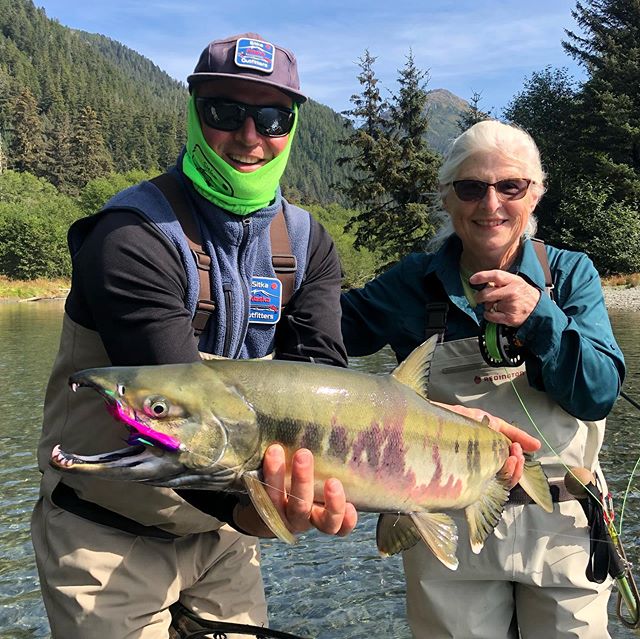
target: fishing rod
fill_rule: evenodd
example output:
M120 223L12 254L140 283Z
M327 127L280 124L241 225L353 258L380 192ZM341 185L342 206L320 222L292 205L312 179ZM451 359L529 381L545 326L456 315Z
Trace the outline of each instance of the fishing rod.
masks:
M590 560L585 574L589 580L596 583L602 583L608 574L616 581L618 592L616 612L619 619L624 626L637 631L640 627L640 595L620 537L622 530L622 513L635 471L640 462L640 457L634 467L624 496L619 531L615 529L613 503L609 493L606 500L598 488L596 479L590 470L583 468L568 468L558 454L547 441L526 408L512 380L510 380L512 386L529 419L545 443L556 455L567 469L564 482L567 489L579 502L587 518L591 532ZM484 322L479 337L479 347L484 360L492 367L519 367L524 361L524 345L516 336L516 328L489 322ZM621 390L619 395L640 411L640 404Z

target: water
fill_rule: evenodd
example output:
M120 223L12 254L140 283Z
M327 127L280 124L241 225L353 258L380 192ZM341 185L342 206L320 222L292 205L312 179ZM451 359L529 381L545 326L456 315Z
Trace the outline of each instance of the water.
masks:
M29 520L38 490L35 450L39 433L46 380L57 349L63 307L57 302L0 304L0 406L3 418L0 424L0 472L2 511L0 522L0 639L48 639L49 630L39 592L29 533ZM408 639L409 635L404 616L404 585L399 557L380 559L375 546L375 515L361 515L359 526L350 537L338 540L313 533L305 534L294 549L276 541L263 542L263 565L273 627L317 639L387 637L391 639ZM632 469L640 454L640 411L620 399L609 418L602 460L613 494L619 497L624 493ZM629 372L623 389L633 398L640 400L640 313L617 312L611 316L615 332L626 358ZM623 534L629 559L637 566L640 553L636 541L640 534L640 481L637 477L631 488L624 513ZM373 372L393 369L393 358L388 351L354 361L354 367ZM630 639L635 636L614 618L612 597L610 631L614 639Z

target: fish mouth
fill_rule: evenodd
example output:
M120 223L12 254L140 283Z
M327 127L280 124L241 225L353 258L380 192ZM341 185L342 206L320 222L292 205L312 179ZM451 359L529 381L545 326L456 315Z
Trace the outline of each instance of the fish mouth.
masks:
M152 445L171 452L179 452L187 450L177 438L153 429L139 419L135 411L125 403L118 400L118 394L123 394L118 384L115 390L108 389L99 384L81 372L70 377L69 382L70 389L74 392L83 387L90 388L98 392L105 401L108 412L117 420L125 424L129 428L130 436L127 442L130 446L143 445Z
M189 450L174 437L153 429L139 419L135 411L118 398L125 392L117 386L112 390L91 378L91 371L82 371L69 378L70 389L75 392L80 388L90 388L98 392L105 402L107 410L116 420L125 424L130 434L125 448L94 455L82 455L63 450L59 444L55 446L50 454L49 465L61 472L88 475L101 479L139 482L157 486L176 488L183 486L198 488L226 490L235 478L235 472L221 467L199 472L189 467L181 458L190 454Z

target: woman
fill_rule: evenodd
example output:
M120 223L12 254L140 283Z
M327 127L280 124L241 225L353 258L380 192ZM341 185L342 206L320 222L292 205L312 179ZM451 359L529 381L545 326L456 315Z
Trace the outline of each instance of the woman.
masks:
M428 390L431 400L486 409L536 435L539 428L546 441L538 455L555 490L554 512L547 513L514 490L500 522L478 555L471 553L465 519L454 516L459 528L459 568L454 573L444 566L420 543L404 554L409 622L415 637L501 638L574 637L600 639L608 637L606 609L611 583L593 584L584 576L589 556L589 530L580 504L561 488L566 466L584 466L599 474L598 455L604 432L604 421L618 394L624 374L624 360L612 334L597 272L587 255L546 246L542 260L537 257L532 238L536 227L533 212L544 191L544 174L536 144L523 130L495 121L484 121L473 126L454 141L439 172L439 194L445 221L429 253L411 255L363 288L343 295L343 332L349 355L367 355L389 344L400 361L425 338L425 326L444 335L436 351ZM493 368L484 362L477 339L483 320L513 328L525 361L520 367ZM553 300L545 289L544 261L551 267ZM443 306L446 302L446 321L441 321Z

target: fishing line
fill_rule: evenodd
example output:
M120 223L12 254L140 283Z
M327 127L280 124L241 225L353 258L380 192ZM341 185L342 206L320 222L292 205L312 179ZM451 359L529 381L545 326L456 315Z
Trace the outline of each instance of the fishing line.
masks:
M615 580L618 590L618 596L616 612L619 620L625 627L636 630L640 627L640 595L631 569L631 565L626 556L620 537L622 533L622 515L618 532L613 522L614 513L612 505L608 507L605 502L605 496L599 496L594 494L583 481L574 474L573 470L566 465L558 453L550 444L531 416L522 399L512 379L508 379L526 415L543 441L559 461L593 499L602 511L602 516L607 536L613 552L609 556L606 574L610 575ZM623 506L626 501L635 471L640 461L639 457L631 475L623 500ZM623 601L626 608L626 614L622 608ZM594 569L590 564L587 571ZM591 579L588 571L586 577ZM509 374L505 367L505 372Z

